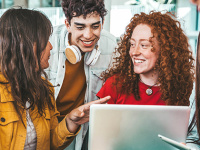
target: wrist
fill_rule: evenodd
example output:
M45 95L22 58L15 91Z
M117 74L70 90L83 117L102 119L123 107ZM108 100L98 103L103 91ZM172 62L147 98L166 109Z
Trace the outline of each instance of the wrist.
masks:
M80 125L76 124L69 116L68 114L65 119L66 123L66 126L69 132L72 133L76 133Z

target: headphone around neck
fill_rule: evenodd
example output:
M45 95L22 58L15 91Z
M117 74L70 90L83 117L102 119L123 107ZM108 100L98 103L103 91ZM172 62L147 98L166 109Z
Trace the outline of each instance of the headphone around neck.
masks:
M70 45L69 42L68 38L69 34L70 33L67 33L66 38L66 46L67 44L65 51L66 58L67 58L70 63L75 64L76 64L76 63L81 61L82 55L80 50L77 46L73 45ZM99 57L101 52L100 51L99 49L98 51L98 44L96 44L94 48L91 52L86 52L86 56L84 57L86 57L85 61L86 65L92 66L93 65L97 62L98 58Z

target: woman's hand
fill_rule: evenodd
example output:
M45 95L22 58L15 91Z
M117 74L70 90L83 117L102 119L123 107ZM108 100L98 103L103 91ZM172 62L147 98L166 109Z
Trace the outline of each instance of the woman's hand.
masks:
M105 104L110 98L110 96L107 96L98 100L93 101L78 107L78 108L75 109L70 112L66 117L66 124L69 131L69 132L74 133L75 133L80 125L85 123L89 121L89 117L90 107L92 104Z

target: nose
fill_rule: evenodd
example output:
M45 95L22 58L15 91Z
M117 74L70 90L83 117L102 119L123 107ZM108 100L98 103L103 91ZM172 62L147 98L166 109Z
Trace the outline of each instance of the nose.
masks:
M84 38L89 39L92 37L93 33L92 29L90 28L86 28L86 29L83 34Z
M54 49L53 48L53 47L50 41L49 42L50 50Z
M130 56L137 56L141 54L140 47L138 43L134 48L131 48L130 46Z

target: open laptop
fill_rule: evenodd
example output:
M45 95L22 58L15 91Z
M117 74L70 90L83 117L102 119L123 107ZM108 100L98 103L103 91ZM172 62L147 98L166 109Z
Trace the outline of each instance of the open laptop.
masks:
M158 133L162 135L175 140L179 142L185 142L186 138L189 120L190 112L190 108L186 106L167 106L145 105L121 105L99 104L93 104L90 109L90 117L89 126L90 124L89 133L89 150L178 150L170 145L164 142L158 137Z

